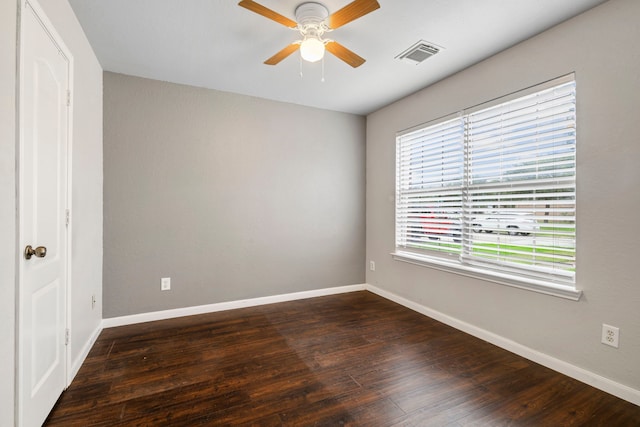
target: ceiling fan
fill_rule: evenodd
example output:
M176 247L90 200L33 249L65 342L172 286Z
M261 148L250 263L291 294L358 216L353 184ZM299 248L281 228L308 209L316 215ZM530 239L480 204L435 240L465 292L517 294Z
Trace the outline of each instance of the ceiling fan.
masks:
M252 0L241 0L238 5L299 32L301 39L294 42L263 62L268 65L275 65L296 51L300 49L302 59L311 62L315 62L322 59L326 50L354 68L363 64L366 60L333 40L322 38L326 33L336 29L381 7L377 0L355 0L336 12L330 15L326 7L318 2L306 2L299 5L295 11L296 22Z

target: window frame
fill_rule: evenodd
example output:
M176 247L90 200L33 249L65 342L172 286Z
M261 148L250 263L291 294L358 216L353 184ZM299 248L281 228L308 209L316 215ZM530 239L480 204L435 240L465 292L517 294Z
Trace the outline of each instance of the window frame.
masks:
M467 135L467 125L472 115L569 83L576 85L574 72L567 75L521 90L402 131L396 134L396 197L394 221L395 225L395 249L392 255L395 260L437 269L483 280L578 301L583 293L576 288L575 268L571 281L554 276L547 280L542 273L527 275L525 267L510 272L508 260L500 260L493 269L489 263L468 262L469 259L480 259L469 254L469 247L476 242L470 236L473 225L470 216L469 196L461 195L474 187L469 176L471 154L469 150L473 137ZM417 212L416 206L421 207L423 198L430 200L430 179L435 182L434 195L456 191L456 176L445 182L454 174L447 174L442 166L442 182L437 182L425 165L432 162L419 161L414 164L414 159L425 155L419 154L402 154L400 150L408 151L412 144L405 140L422 131L424 136L432 128L445 125L460 119L464 130L462 153L464 169L459 196L465 197L459 208L454 196L437 201L444 208ZM455 209L459 209L459 228L450 234L454 242L458 241L459 251L450 243L451 248L433 249L428 240L420 240L426 243L420 248L407 244L411 239L411 232L415 229L416 215L421 215L419 227L426 228L425 223L431 224L427 230L421 229L421 233L439 233L437 226ZM576 218L577 195L576 190L577 146L576 125L573 132L572 173L566 181L572 185L573 233L574 251L573 260L575 264ZM424 183L419 192L418 201L410 202L411 196L405 178L407 174L419 174ZM573 92L573 123L577 123L577 97ZM497 210L500 215L508 215L508 209ZM509 189L512 184L507 183L496 187ZM428 144L422 144L419 149L427 151ZM452 155L448 155L449 161L457 163L458 159L451 160ZM446 167L456 168L447 162ZM532 248L540 246L534 242ZM409 217L406 212L414 212ZM434 147L438 147L436 140Z

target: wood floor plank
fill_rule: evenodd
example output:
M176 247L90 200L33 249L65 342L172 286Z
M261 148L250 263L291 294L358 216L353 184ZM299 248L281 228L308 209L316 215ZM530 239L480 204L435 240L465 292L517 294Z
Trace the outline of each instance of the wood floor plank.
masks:
M269 426L446 426L451 427L492 425L543 426L640 426L640 407L555 372L365 291L106 329L101 334L70 387L63 394L44 425L53 426L225 426L246 425Z

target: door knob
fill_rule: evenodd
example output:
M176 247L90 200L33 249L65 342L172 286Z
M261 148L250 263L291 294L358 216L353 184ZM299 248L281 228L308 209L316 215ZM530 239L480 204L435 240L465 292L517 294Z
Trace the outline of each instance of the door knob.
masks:
M47 251L46 247L42 246L37 247L34 249L31 245L27 245L25 249L24 254L25 259L29 260L34 255L39 258L44 258L46 255Z

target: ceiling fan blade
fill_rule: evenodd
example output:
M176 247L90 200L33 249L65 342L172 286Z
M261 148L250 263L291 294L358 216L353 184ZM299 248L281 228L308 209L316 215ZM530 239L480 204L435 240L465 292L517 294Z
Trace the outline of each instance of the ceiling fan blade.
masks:
M328 19L328 24L331 29L335 29L340 27L373 11L381 7L380 6L377 0L356 0L332 14Z
M330 41L325 46L326 50L334 55L354 68L358 67L364 63L365 59L356 54L335 41Z
M238 5L256 13L281 24L287 27L292 28L297 27L297 22L294 21L264 6L251 0L241 0Z
M299 49L300 45L299 43L292 43L265 61L264 64L271 65L275 65L290 55L294 52Z

